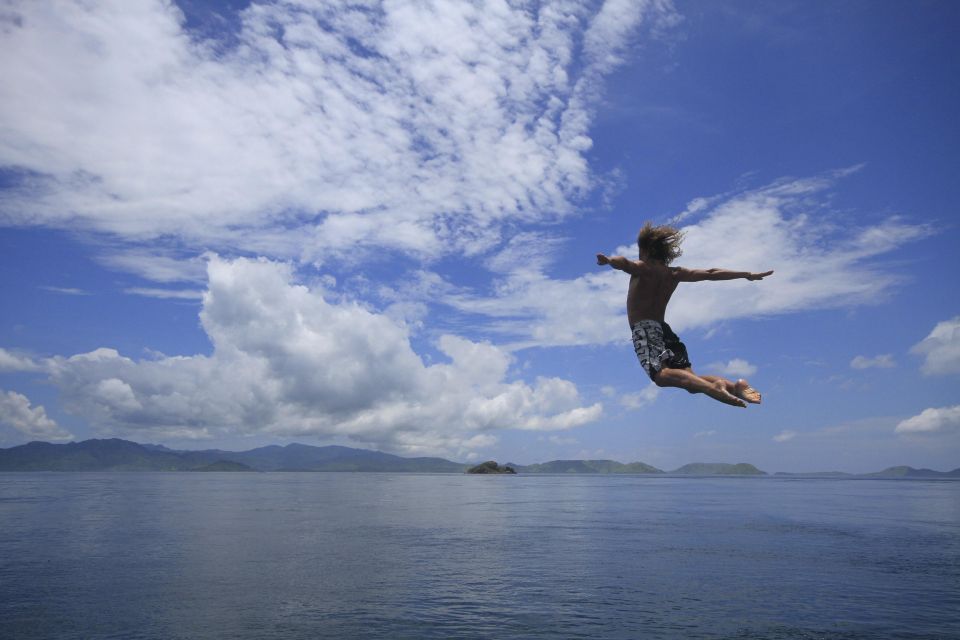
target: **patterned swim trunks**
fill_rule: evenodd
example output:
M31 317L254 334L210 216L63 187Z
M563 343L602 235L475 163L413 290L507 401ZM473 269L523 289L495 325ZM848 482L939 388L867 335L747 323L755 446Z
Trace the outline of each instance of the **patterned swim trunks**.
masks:
M653 320L640 320L632 326L632 337L635 351L641 365L653 381L659 372L664 367L681 369L691 367L686 348L676 335L665 322Z

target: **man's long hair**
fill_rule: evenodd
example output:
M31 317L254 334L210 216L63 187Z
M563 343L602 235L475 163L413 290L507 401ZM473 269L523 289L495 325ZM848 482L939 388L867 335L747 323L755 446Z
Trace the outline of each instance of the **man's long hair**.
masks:
M683 253L680 247L684 233L669 225L654 226L648 220L638 234L638 246L641 253L652 259L661 261L665 264L669 264Z

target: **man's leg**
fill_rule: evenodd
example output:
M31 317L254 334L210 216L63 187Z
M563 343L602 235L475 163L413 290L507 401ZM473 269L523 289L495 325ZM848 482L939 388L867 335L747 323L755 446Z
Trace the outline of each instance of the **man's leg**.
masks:
M702 378L710 382L721 381L729 393L750 403L761 404L761 394L756 390L744 379L739 379L736 383L718 376L696 374Z
M723 403L739 407L747 407L744 401L729 391L726 383L733 384L728 381L710 376L712 380L700 376L687 369L662 368L653 381L660 387L676 387L684 389L691 393L703 393Z

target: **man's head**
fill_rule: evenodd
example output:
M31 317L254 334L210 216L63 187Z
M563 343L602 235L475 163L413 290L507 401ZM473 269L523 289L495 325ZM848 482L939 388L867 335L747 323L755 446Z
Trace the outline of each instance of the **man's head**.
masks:
M661 261L665 264L669 264L683 253L680 247L683 237L683 233L673 227L666 225L654 226L648 221L639 232L638 239L638 245L641 258Z

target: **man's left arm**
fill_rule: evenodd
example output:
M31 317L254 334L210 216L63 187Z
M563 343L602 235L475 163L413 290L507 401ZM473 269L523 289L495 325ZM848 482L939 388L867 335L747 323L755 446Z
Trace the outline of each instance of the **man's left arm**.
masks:
M678 280L682 282L717 281L739 279L745 279L753 281L760 280L774 273L774 271L758 272L735 271L724 269L715 268L707 269L690 269L677 267L675 273Z

